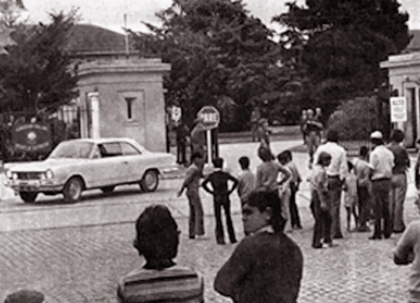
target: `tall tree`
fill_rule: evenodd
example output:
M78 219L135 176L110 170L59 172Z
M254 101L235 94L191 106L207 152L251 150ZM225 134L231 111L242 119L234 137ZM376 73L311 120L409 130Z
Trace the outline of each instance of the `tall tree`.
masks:
M288 3L288 12L272 19L288 28L282 34L282 41L285 51L293 61L299 63L297 67L301 69L308 80L305 89L304 99L302 105L307 106L315 103L323 108L327 114L332 112L341 100L346 100L357 96L370 95L382 87L387 80L386 72L380 69L379 63L384 60L390 55L399 53L407 46L410 40L407 24L408 14L399 12L400 4L395 0L306 0L306 6L299 6L295 3Z
M0 56L0 77L2 92L0 107L3 110L19 111L24 110L32 111L47 110L52 111L61 105L67 103L77 95L76 87L77 83L77 78L69 69L71 62L66 50L68 36L76 18L75 11L67 15L63 13L51 14L51 23L31 26L21 24L12 32L12 37L15 43L7 47L8 53Z
M162 22L162 26L156 27L148 24L151 33L133 33L136 47L143 56L158 56L172 65L171 73L165 84L168 91L167 100L170 104L180 104L190 120L198 109L204 105L209 104L234 107L236 115L233 119L236 125L242 127L253 104L257 104L268 98L278 98L278 93L289 79L288 75L281 72L278 65L280 52L277 44L271 40L273 34L258 18L251 17L241 1L221 0L202 1L198 0L174 0L171 7L157 15ZM222 117L223 123L230 119Z

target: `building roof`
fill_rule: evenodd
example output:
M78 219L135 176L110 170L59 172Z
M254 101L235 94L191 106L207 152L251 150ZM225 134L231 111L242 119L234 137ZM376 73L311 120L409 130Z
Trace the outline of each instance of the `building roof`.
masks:
M115 32L105 28L89 24L75 24L70 35L68 49L73 56L86 56L121 55L126 54L126 36L123 34ZM129 49L131 53L134 49L130 47Z
M413 52L420 51L420 30L410 30L410 34L412 35L412 38L409 44L406 49L406 52Z

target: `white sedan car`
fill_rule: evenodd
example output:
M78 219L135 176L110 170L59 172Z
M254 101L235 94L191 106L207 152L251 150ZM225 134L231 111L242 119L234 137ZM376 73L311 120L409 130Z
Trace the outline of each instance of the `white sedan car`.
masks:
M65 202L75 202L79 200L84 190L95 189L100 189L105 193L112 192L116 185L131 184L138 184L143 191L150 192L157 190L159 182L159 175L171 172L177 169L175 156L167 153L150 152L133 140L125 138L102 138L100 139L79 139L64 141L59 144L44 161L40 161L6 164L6 175L8 179L6 185L17 191L24 202L31 203L35 201L38 194L43 193L47 195L63 194Z

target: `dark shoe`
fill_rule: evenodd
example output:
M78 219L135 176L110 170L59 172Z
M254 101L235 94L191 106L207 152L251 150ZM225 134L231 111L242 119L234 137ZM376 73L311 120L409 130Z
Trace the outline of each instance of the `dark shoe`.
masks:
M227 244L223 241L217 241L217 244L220 245L224 245Z
M231 240L231 244L237 243L237 241L238 240L235 239Z
M383 237L379 236L373 236L369 237L369 240L379 240Z
M323 248L323 245L320 243L316 244L314 244L311 246L315 249L319 249Z
M388 239L392 236L389 234L385 235L384 236L385 239Z
M195 239L195 236L193 235L189 235L189 239Z
M337 234L339 235L336 235L332 238L335 239L343 239L343 235L341 234Z

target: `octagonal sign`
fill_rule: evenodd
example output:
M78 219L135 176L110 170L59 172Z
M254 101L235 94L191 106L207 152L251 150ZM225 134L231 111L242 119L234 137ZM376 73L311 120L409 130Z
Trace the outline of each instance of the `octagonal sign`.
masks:
M220 122L220 114L218 110L213 106L205 106L197 113L197 117L202 118L204 127L208 130L212 129L217 128Z

